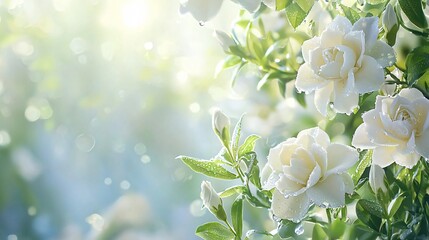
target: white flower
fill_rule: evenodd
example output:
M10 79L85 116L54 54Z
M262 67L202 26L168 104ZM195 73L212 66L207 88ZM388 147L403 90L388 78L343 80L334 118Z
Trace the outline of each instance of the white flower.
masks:
M424 97L421 92L415 89L403 89L399 94L394 97L384 96L377 96L375 105L375 109L368 111L362 115L364 123L357 128L352 141L352 145L358 148L365 149L373 149L372 162L384 168L394 162L400 165L411 169L418 161L421 156L429 159L429 100Z
M248 11L251 12L256 12L259 8L261 4L262 1L260 0L231 0L234 2L240 5Z
M219 30L215 30L215 36L218 41L225 52L230 52L230 50L229 50L231 46L235 46L236 44L234 40L233 40L231 36L224 32Z
M219 11L222 5L223 1L224 0L188 0L183 3L181 3L180 10L181 13L184 14L188 12L198 21L203 23L211 19L216 16L216 15Z
M215 132L220 136L222 136L225 128L229 129L230 124L230 120L221 110L217 109L215 109L212 115L212 126Z
M272 210L275 215L283 219L289 219L293 221L299 221L304 217L312 203L322 207L339 207L345 205L345 193L353 193L353 183L351 177L346 171L358 161L358 152L353 148L341 144L331 143L328 135L318 127L301 131L296 138L291 138L281 143L270 150L267 163L262 172L262 181L264 185L264 189L270 189L275 188L272 201Z
M386 31L390 31L395 25L398 25L398 22L396 14L391 4L388 4L386 7L385 11L383 13L382 18L382 22L383 26Z
M378 90L384 81L384 73L383 68L392 65L395 61L395 54L393 49L385 43L377 39L378 33L378 17L372 17L362 18L352 25L348 19L338 15L327 27L322 33L320 37L315 37L304 42L302 48L302 52L305 63L300 67L295 84L296 88L300 91L304 91L308 93L315 92L314 100L316 107L321 114L326 116L328 103L333 102L333 107L337 112L349 114L358 106L359 93L360 94Z
M370 186L373 191L373 192L377 194L377 193L380 188L383 192L387 192L387 189L384 183L385 172L384 171L379 165L373 164L372 164L370 168L369 177L369 182Z
M201 191L200 196L203 202L203 205L211 212L215 215L216 215L217 211L222 204L222 200L221 199L217 193L213 188L210 182L204 180L201 184Z

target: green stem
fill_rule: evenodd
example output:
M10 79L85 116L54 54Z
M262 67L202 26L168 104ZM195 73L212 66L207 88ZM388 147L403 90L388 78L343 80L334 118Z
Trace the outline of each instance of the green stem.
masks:
M328 222L331 223L332 222L332 218L330 209L328 208L326 209L326 213L328 220Z
M224 221L230 230L234 235L236 238L241 239L241 237L239 236L237 236L237 234L233 228L229 223L229 222L225 220L226 221Z

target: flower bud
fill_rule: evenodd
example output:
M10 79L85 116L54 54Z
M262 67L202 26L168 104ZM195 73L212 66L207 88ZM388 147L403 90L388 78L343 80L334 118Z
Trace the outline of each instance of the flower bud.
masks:
M224 51L228 53L231 46L235 46L236 44L234 40L229 35L224 32L219 30L215 30L215 36L220 44Z
M380 188L384 193L387 192L387 189L384 183L385 174L384 170L380 166L376 164L372 164L370 168L369 177L369 182L370 186L373 191L373 192L377 194L377 193Z
M396 41L396 36L399 29L399 26L397 16L391 4L388 4L382 16L382 21L383 27L386 33L385 36L387 43L391 46L395 45Z
M230 120L223 112L218 109L217 109L213 112L212 119L212 126L215 132L219 137L222 142L223 143L227 145L229 141L229 136Z
M226 215L222 206L222 200L212 186L210 182L204 180L201 184L201 191L200 196L203 202L203 204L211 213L217 217L222 220L226 219Z
M386 7L385 11L383 12L382 21L383 27L384 27L386 31L390 31L396 25L398 25L398 22L396 14L391 4L388 4Z

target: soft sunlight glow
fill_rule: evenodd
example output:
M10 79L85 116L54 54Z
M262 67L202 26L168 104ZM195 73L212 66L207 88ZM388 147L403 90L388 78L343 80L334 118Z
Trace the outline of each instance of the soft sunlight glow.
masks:
M147 7L144 1L134 1L124 5L122 9L122 20L125 27L132 30L133 29L137 29L141 27L144 23L147 18Z

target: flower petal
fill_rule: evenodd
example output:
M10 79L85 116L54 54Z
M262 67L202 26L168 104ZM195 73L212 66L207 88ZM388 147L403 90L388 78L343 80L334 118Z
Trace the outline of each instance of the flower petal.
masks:
M310 51L311 51L319 47L320 45L320 37L315 37L313 38L303 42L302 49L302 54L305 62L310 62Z
M355 23L352 28L352 31L363 31L365 35L365 46L367 50L372 48L376 41L378 36L379 31L378 28L378 17L366 17L360 19L356 22Z
M393 156L395 151L395 147L387 146L378 146L380 147L376 147L373 151L372 160L373 164L376 164L383 168L387 167L388 166L394 162L394 158Z
M272 9L275 9L276 5L276 0L262 0L263 3L267 6Z
M327 152L328 162L327 171L325 175L326 176L331 174L335 174L345 172L357 162L359 158L359 155L356 149L342 144L334 143L327 147Z
M181 6L181 12L185 13L186 12L190 12L194 18L198 21L206 22L207 21L213 18L219 11L223 2L223 0L189 0Z
M320 182L311 188L307 189L306 193L312 202L319 206L333 208L340 207L345 205L345 185L342 176L337 174L334 174L329 176L324 180Z
M365 55L363 58L362 65L360 69L354 74L355 80L355 87L358 93L360 94L378 90L384 82L384 72L383 68L379 65L375 59L371 57Z
M339 175L342 177L342 178L344 182L345 188L345 192L349 194L352 194L354 190L354 184L351 176L347 173L343 173Z
M371 49L367 49L366 54L374 58L378 62L380 66L384 68L390 66L391 66L396 62L396 58L394 49L386 43L382 41L378 40L376 41L375 41L374 45Z
M365 37L363 32L361 31L352 31L345 35L343 42L343 45L345 45L349 47L354 50L357 59L356 62L356 67L360 67L361 65L365 50Z
M273 194L272 205L272 210L274 215L282 219L288 219L297 222L304 218L310 206L310 201L306 194L304 193L297 196L291 196L286 198L276 189Z
M342 44L344 36L344 32L331 30L330 29L326 29L321 35L321 39L320 41L321 43L321 47L324 49L335 47Z
M422 156L427 159L429 159L429 128L425 130L420 136L416 137L415 143L416 145L416 151Z
M327 29L329 29L335 31L340 31L344 33L348 33L352 27L352 25L350 21L345 17L341 16L337 16L328 26Z
M341 77L344 78L348 77L348 75L350 71L355 66L356 62L356 55L352 48L347 47L349 46L339 45L341 46L337 46L337 49L342 52L343 52L343 63L341 67L340 74Z
M352 145L357 148L366 149L372 149L375 147L373 143L370 140L366 126L368 126L364 123L357 128L353 136L352 141Z
M327 81L315 75L313 71L310 67L308 63L304 63L299 69L295 83L295 85L298 91L311 92L321 87L327 83Z
M301 140L303 136L309 135L313 137L316 143L323 147L323 148L327 148L330 143L330 139L327 133L318 127L313 127L315 128L306 129L302 131L298 134L297 139ZM311 143L306 146L311 147Z
M273 171L280 172L283 170L281 165L290 165L290 159L294 151L298 146L299 145L294 144L295 140L294 138L290 138L285 141L270 149L267 159Z
M252 13L257 11L259 8L261 4L261 0L231 0L234 2L240 5L248 11Z
M340 82L335 82L334 87L334 99L333 103L334 109L338 112L343 113L350 114L352 113L354 109L358 107L359 95L355 92L347 92L346 84L343 83L344 81Z
M283 195L295 195L295 196L301 193L306 190L305 185L298 183L297 182L292 180L286 176L284 175L282 175L275 185L276 189L280 191Z
M425 98L422 93L418 90L414 88L404 88L406 89L402 89L398 95L409 100L410 101L414 101L423 98Z
M314 98L314 102L316 109L324 116L328 115L327 114L327 108L329 104L332 100L332 94L334 90L334 84L335 83L331 82L325 86L316 90L315 93Z

